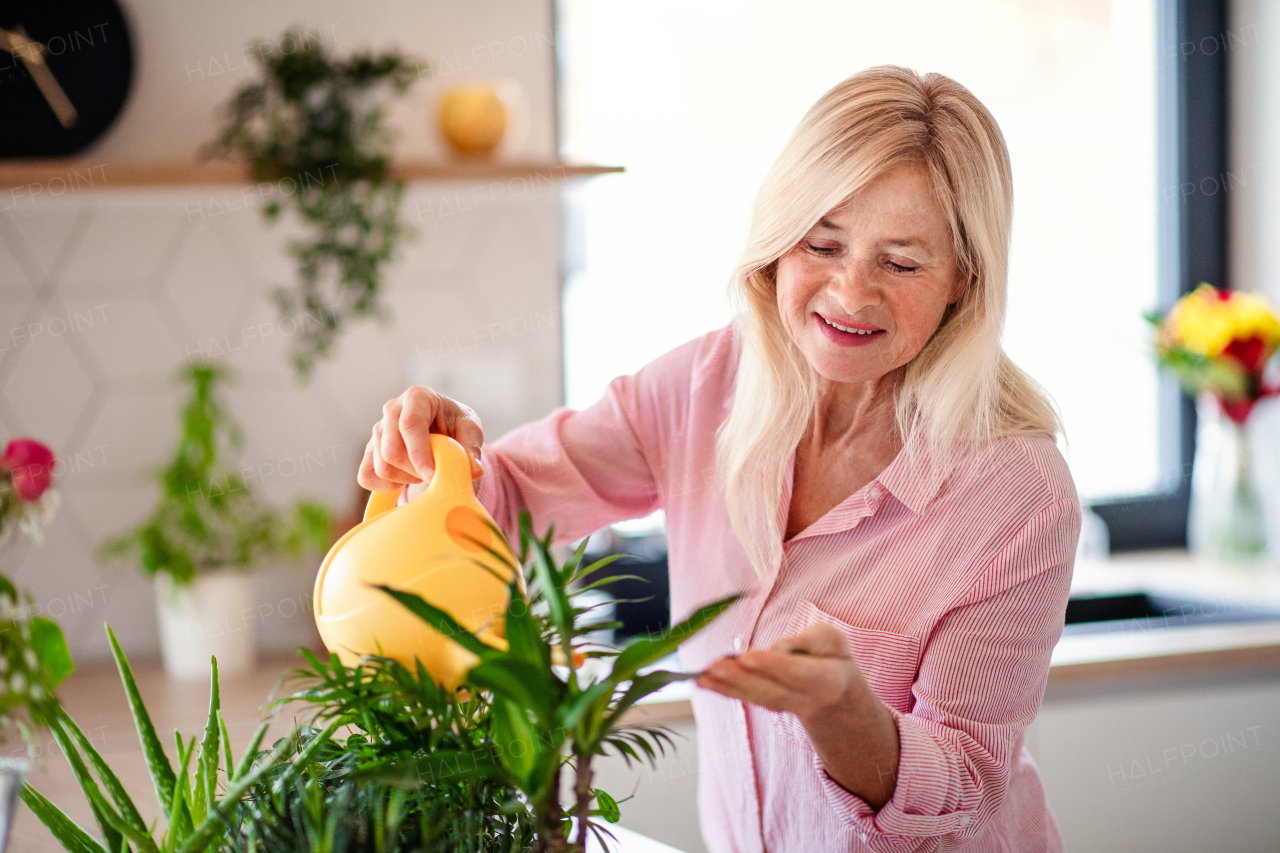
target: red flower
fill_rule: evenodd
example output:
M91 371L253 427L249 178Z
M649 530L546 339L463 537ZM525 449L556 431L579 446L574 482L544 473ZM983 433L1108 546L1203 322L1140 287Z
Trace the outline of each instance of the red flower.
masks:
M19 497L25 501L37 501L51 485L55 456L46 445L32 439L19 439L10 440L0 461L0 469L11 471L15 490Z
M1235 359L1250 374L1260 374L1267 360L1268 352L1267 342L1261 337L1255 336L1245 339L1235 338L1224 348L1223 353Z
M1256 399L1246 398L1235 400L1218 399L1222 410L1233 422L1243 425L1247 420L1257 401Z

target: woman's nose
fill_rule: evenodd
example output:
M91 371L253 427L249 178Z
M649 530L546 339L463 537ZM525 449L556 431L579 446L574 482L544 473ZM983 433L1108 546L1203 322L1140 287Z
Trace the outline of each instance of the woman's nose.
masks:
M879 304L880 294L874 276L875 267L859 259L849 258L836 272L828 288L844 310L852 315L864 306Z

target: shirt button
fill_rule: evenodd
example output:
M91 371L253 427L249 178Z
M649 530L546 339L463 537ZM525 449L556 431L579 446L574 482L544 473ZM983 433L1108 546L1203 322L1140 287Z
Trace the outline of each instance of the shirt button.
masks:
M970 820L968 815L960 815L958 821L958 825L961 827L965 827L969 824L969 820Z
M733 641L733 649L735 654L741 653L743 646L743 641L741 636L736 636Z
M864 831L859 831L858 836L860 840L865 842L868 838L868 834Z

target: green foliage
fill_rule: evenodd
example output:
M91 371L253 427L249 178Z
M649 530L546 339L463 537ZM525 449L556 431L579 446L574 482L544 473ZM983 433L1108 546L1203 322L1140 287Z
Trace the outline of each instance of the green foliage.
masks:
M593 646L584 637L599 628L575 599L614 557L583 566L585 545L559 566L550 549L551 535L535 538L527 515L521 519L521 559L534 579L527 598L517 578L511 582L505 617L506 650L487 646L450 616L414 595L383 588L427 623L478 655L465 687L453 692L440 687L419 663L413 670L391 659L370 655L355 668L302 651L306 664L292 674L297 690L277 703L296 715L299 702L314 710L310 720L266 750L259 749L266 725L260 727L238 764L233 761L222 716L215 660L208 717L199 741L176 734L176 762L171 760L154 728L123 652L107 629L165 826L146 827L130 794L70 718L59 710L53 729L89 803L101 842L27 785L22 798L67 850L77 853L314 853L513 853L582 850L589 832L606 842L610 833L595 820L618 821L619 801L592 783L592 759L610 753L652 762L672 743L662 727L624 723L623 715L639 698L689 674L646 669L730 606L736 597L708 605L659 637L639 639L623 650ZM562 771L572 774L572 808L567 814L560 801ZM571 817L577 818L578 834L570 839Z
M16 589L9 580L0 574L0 720L17 722L24 735L30 738L30 733L21 719L11 717L16 708L24 708L33 724L46 727L58 711L56 690L75 668L64 635L55 621L42 617L31 617L31 603L29 598L26 606L18 606Z
M386 316L379 302L384 267L408 231L397 219L404 184L389 177L390 134L384 126L386 94L402 94L426 69L393 51L377 55L362 52L344 60L331 57L319 39L290 31L271 54L260 54L265 74L261 80L244 85L224 107L225 125L216 139L205 148L205 155L247 159L255 180L273 189L263 193L263 214L269 220L276 220L287 206L295 210L309 237L289 243L297 262L298 284L295 289L279 289L274 297L282 313L299 325L290 356L299 377L306 379L318 359L330 354L340 332L353 317ZM281 47L287 42L297 48L286 54Z
M521 792L536 819L537 850L582 850L589 832L603 834L593 815L616 820L617 802L592 787L591 760L610 751L627 760L655 760L671 743L664 727L623 723L623 715L635 702L674 681L694 677L690 674L662 671L639 672L669 654L736 601L737 595L705 606L657 638L639 638L625 649L596 652L600 670L592 678L580 670L579 657L584 635L600 629L586 618L586 609L575 606L575 590L612 579L594 577L618 556L583 565L586 542L562 565L557 565L551 550L552 530L542 538L535 537L527 514L521 518L521 552L533 576L533 588L527 601L516 577L510 582L505 624L508 649L487 646L446 613L413 594L380 587L438 631L479 657L466 682L488 697L497 778ZM560 807L560 776L566 762L572 771L578 835L570 841L568 816ZM367 777L403 783L422 773L421 766L395 762ZM491 557L501 559L500 552L487 548ZM543 604L547 616L535 615Z
M99 842L27 783L22 789L22 799L66 850L76 853L188 853L227 849L226 842L240 830L230 819L248 792L260 786L267 774L289 758L305 767L312 762L320 741L315 749L289 750L290 742L280 744L270 754L246 756L244 764L254 763L249 772L223 774L223 796L218 799L220 760L219 743L226 729L221 716L216 659L212 663L211 699L205 734L199 746L175 731L178 750L178 770L170 761L141 698L133 673L110 627L106 631L128 697L138 736L154 785L157 802L166 817L164 829L147 826L135 802L111 768L69 716L60 707L49 725L78 780L103 839ZM317 737L331 736L335 725ZM188 775L197 754L194 776Z
M322 503L299 501L288 516L259 500L231 461L242 445L240 432L217 388L230 377L224 367L201 361L181 368L179 377L191 390L181 409L181 432L173 460L158 478L162 494L151 516L140 526L105 542L100 553L107 558L134 556L145 573L169 572L177 584L189 583L197 573L224 568L249 569L262 561L278 557L296 558L307 552L323 552L330 544L330 513Z

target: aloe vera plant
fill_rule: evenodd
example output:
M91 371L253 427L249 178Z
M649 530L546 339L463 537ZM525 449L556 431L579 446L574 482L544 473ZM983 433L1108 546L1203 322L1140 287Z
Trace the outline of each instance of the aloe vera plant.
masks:
M60 708L49 726L66 756L91 807L102 841L97 840L27 783L20 796L66 850L76 853L193 853L214 848L232 827L227 817L235 804L287 753L283 744L265 758L251 763L268 725L261 725L241 764L235 765L221 714L216 659L213 663L209 715L199 746L194 735L189 741L175 731L178 765L176 771L164 748L144 704L131 668L109 626L108 634L165 824L162 832L146 824L134 800L97 750L65 711ZM217 797L220 769L224 795ZM298 754L296 761L305 764L310 755Z

